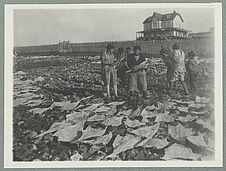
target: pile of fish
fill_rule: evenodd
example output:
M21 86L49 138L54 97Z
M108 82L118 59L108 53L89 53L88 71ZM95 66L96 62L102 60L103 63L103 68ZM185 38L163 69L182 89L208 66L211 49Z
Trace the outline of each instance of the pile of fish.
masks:
M46 84L46 79L40 76L30 81L28 73L20 71L14 74L14 96L13 104L14 108L13 127L14 134L13 145L14 161L59 161L71 160L75 161L82 160L212 160L214 157L214 140L215 128L213 100L209 98L196 96L194 99L184 99L180 100L171 98L160 102L157 98L155 102L138 104L136 107L130 107L129 100L106 102L96 96L92 95L81 97L75 95L70 98L63 95L57 101L44 90L41 85Z

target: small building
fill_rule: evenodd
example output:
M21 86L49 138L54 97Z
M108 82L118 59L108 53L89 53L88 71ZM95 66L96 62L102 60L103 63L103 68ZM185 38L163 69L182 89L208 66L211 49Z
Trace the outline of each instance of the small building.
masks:
M166 14L162 14L155 12L154 12L152 16L148 17L143 23L143 31L136 32L136 39L139 40L148 40L167 39L186 39L188 38L188 34L190 31L183 28L183 25L184 21L181 15L175 11L173 11L173 13Z
M58 52L63 53L71 52L72 51L71 46L71 44L69 40L68 41L64 41L60 42L59 40L58 47Z

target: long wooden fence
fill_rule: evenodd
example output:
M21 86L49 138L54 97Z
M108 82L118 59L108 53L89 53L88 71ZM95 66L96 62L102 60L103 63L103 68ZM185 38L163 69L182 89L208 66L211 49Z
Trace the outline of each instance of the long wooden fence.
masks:
M70 44L66 50L66 52L75 53L102 53L105 49L107 45L107 44L111 44L115 47L116 51L119 47L127 48L128 47L132 47L135 45L140 45L143 53L155 55L160 53L161 47L161 46L165 47L169 46L170 48L176 41L179 42L181 49L187 53L190 51L192 51L196 52L199 56L204 57L213 57L214 55L214 41L213 37L208 37L210 38L200 39L194 39L172 40L168 41L164 40L142 41L123 41L107 42L103 42L81 43L70 43ZM19 54L27 54L31 53L34 54L47 53L60 52L60 47L57 43L52 45L33 46L19 47L15 47L15 51Z

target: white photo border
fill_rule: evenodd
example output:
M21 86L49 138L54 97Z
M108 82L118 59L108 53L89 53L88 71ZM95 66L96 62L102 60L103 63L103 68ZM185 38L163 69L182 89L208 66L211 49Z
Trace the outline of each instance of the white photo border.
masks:
M222 3L122 3L117 3L113 4L5 4L5 18L4 49L4 88L5 86L4 95L4 168L77 168L116 167L223 167L223 87L222 58ZM215 160L211 161L46 161L24 162L17 162L13 161L13 155L12 151L13 143L13 96L13 54L14 38L13 14L15 9L86 9L109 8L171 8L169 7L180 8L214 8L215 20L214 29L215 27L215 74L215 108L214 106L215 114Z

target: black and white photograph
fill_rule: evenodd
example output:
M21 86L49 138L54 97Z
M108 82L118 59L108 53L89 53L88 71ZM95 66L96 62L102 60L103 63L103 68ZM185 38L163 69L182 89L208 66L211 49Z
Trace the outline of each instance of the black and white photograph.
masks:
M222 52L221 3L179 3L157 4L153 3L115 4L48 4L5 5L5 69L5 88L5 130L5 154L5 167L96 167L100 166L111 167L168 167L217 167L222 166L223 159L222 136Z

